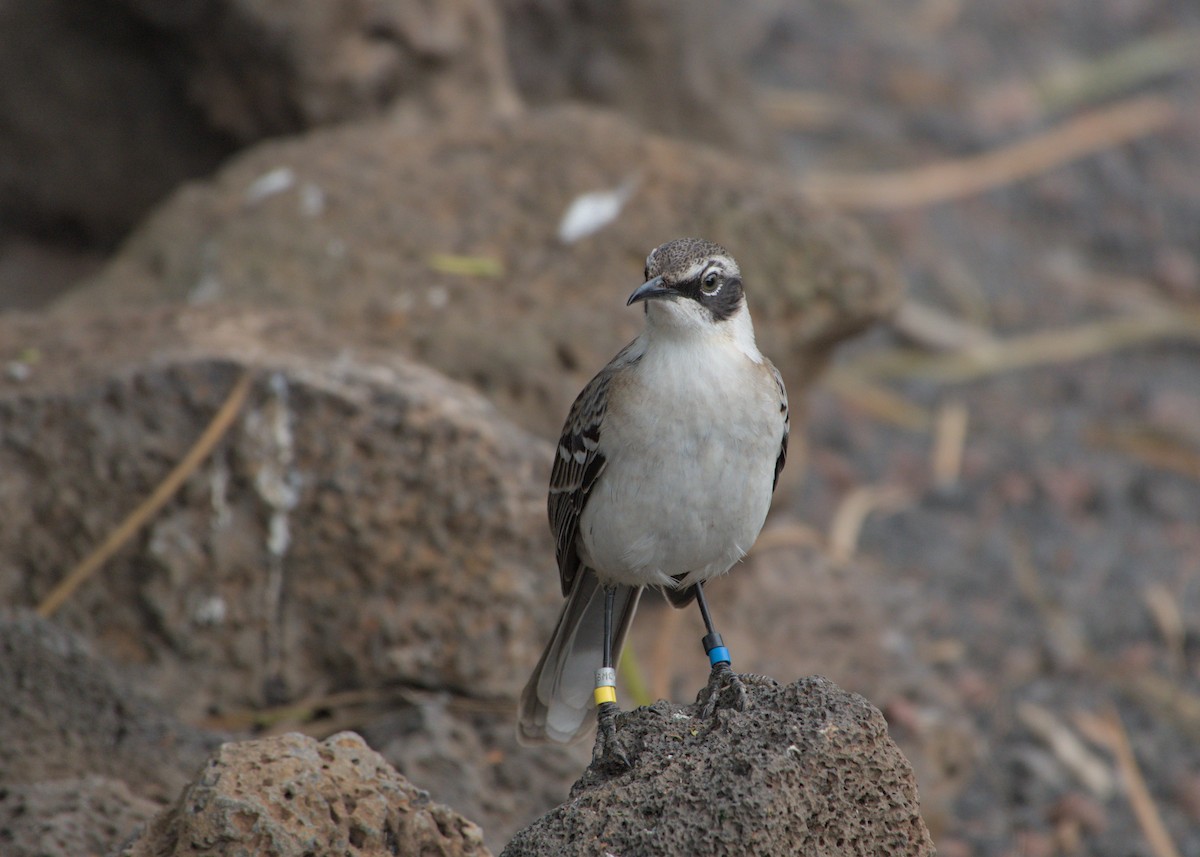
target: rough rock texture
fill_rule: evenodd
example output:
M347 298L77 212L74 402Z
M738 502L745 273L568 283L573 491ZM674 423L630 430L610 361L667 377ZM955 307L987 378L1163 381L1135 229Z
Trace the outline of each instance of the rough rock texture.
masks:
M837 855L932 855L935 851L919 812L916 786L909 764L889 738L883 715L865 700L818 676L780 687L766 678L749 686L751 705L745 712L718 710L714 724L697 722L697 707L660 703L622 715L618 721L618 738L633 767L620 773L591 767L573 788L570 800L520 832L502 852L502 857L575 854L658 855Z
M107 780L124 780L132 792L146 799L160 802L171 799L220 738L181 724L147 696L139 692L115 668L94 654L89 643L30 612L0 611L0 757L0 789L45 780L65 782L86 772ZM0 800L0 818L13 816L15 802ZM69 788L60 785L53 792L64 799Z
M773 135L754 106L740 61L747 39L730 38L733 32L759 32L764 16L726 8L719 2L675 4L661 0L572 4L452 0L426 4L409 0L310 0L286 3L223 0L3 0L0 8L0 202L0 306L42 306L114 247L149 207L182 182L208 174L233 152L259 140L374 115L413 129L456 116L512 115L520 110L514 73L524 93L538 103L574 97L613 106L652 128L758 155L773 150Z
M1 237L11 231L41 236L60 244L111 246L153 202L181 180L208 172L233 149L232 141L210 126L187 100L184 80L170 68L181 53L168 50L160 54L156 34L120 3L79 0L5 0L0 7L0 118L0 209Z
M256 312L211 306L56 319L35 315L0 315L0 604L33 605L152 491L196 439L243 370L255 374L250 396L225 438L151 523L65 602L54 621L81 634L135 686L181 718L225 730L249 730L261 715L273 723L352 723L413 780L482 823L497 846L535 812L557 803L583 764L580 748L533 750L515 744L515 697L552 626L559 601L544 502L551 448L520 431L471 391L387 352L351 345L315 316L292 311ZM50 686L64 701L43 720L52 730L37 746L6 738L0 745L32 779L99 773L119 777L157 764L174 778L154 799L169 799L202 756L184 755L182 773L169 745L121 767L121 753L67 751L60 738L86 724L61 725L73 697L87 703L95 669L88 660L72 666ZM136 728L120 719L139 710L119 695L97 701L102 741ZM16 678L0 664L0 697ZM37 716L35 706L23 705L14 715Z
M704 0L680 3L669 0L585 0L569 3L552 0L499 0L504 14L509 59L520 92L530 103L541 104L569 99L613 107L649 129L755 156L776 154L776 134L759 110L746 71L746 53L767 27L771 3Z
M96 655L87 641L30 612L2 610L0 616L0 853L8 857L103 854L173 798L221 738L178 722L164 708L136 689L118 668Z
M456 111L476 113L515 108L497 11L486 0L461 0L431 4L389 0L367 4L349 0L320 0L272 5L248 0L183 0L166 4L136 0L8 0L0 6L0 74L7 83L0 95L0 113L6 133L0 136L0 211L7 226L72 224L84 238L111 243L147 206L181 180L206 172L237 147L261 139L394 109L439 118Z
M374 363L301 356L295 349L269 353L258 333L271 322L231 313L161 313L142 339L115 349L140 352L141 359L74 386L48 389L35 376L0 393L0 601L32 605L159 483L190 447L243 371L256 379L237 424L176 497L135 540L68 601L56 618L95 640L102 651L125 662L140 662L143 678L185 718L224 708L277 702L332 690L396 683L500 698L512 692L541 646L540 606L552 607L552 553L543 513L547 447L502 419L477 395L424 368L399 360Z
M236 149L260 139L384 112L409 127L455 114L511 113L517 105L507 65L499 13L489 0L420 3L409 0L310 0L268 4L249 0L4 0L0 5L0 169L0 278L0 292L45 292L62 286L26 272L4 262L29 239L65 254L111 249L147 208L184 180L206 174ZM38 273L70 275L53 265L43 265ZM38 304L37 296L26 293L17 305Z
M706 149L646 134L616 116L577 107L536 112L517 121L495 121L413 137L386 124L364 123L259 146L234 161L211 182L184 188L153 214L100 277L65 300L59 311L219 300L310 307L356 342L387 343L457 379L477 385L511 417L547 436L556 434L579 387L640 328L641 314L625 307L625 297L641 279L645 255L660 242L684 235L702 235L725 244L741 262L761 344L797 393L823 363L832 344L890 313L899 298L899 284L852 223L806 204L788 176ZM632 193L618 219L602 231L566 246L556 238L560 218L579 194L618 187L631 180Z
M488 855L479 827L445 806L431 801L428 794L412 785L354 733L345 732L321 742L296 734L223 745L171 808L160 814L140 835L120 852L125 857L182 857L186 855L263 855L267 857L302 857L319 854L365 857L405 854L467 857Z
M188 60L178 66L191 102L199 108L208 123L241 143L391 111L430 119L511 111L518 107L507 68L500 19L490 0L454 0L432 4L400 0L308 0L279 4L240 0L186 0L165 5L153 0L110 0L185 52Z
M80 778L0 785L0 852L7 857L48 857L107 854L114 844L121 842L160 810L161 805L133 794L124 781L93 775Z

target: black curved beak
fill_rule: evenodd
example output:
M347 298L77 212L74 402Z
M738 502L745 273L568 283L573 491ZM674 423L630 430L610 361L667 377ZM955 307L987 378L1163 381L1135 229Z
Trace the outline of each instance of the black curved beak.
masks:
M663 277L660 275L647 281L636 289L627 300L627 307L637 302L655 299L676 294L673 290L663 285Z

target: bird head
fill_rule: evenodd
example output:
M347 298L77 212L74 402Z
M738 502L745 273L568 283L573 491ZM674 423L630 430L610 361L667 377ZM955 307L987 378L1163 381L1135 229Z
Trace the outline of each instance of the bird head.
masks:
M738 315L744 306L743 288L739 266L729 253L719 245L702 239L684 238L663 244L650 253L646 261L645 282L630 295L626 305L642 302L646 303L646 313L657 323L665 323L674 327L696 327L709 328L720 325Z

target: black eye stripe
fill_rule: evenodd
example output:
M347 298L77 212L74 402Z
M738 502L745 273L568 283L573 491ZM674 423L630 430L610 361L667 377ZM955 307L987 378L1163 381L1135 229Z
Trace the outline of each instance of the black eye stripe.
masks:
M687 240L669 243L653 251L647 259L645 275L647 279L653 276L662 276L664 286L673 291L678 297L693 300L709 311L715 323L724 322L735 316L743 304L743 285L737 265L721 247L707 242ZM715 280L710 287L704 283L707 277Z
M712 291L705 291L703 284L704 274L674 286L680 295L694 300L709 310L715 322L725 321L731 317L741 305L743 291L741 278L720 273L717 288Z

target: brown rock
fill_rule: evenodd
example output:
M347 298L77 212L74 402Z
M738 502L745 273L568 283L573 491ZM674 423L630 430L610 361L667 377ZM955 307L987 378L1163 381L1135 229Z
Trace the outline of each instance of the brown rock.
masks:
M140 681L187 718L334 690L397 683L495 698L509 695L537 656L554 604L552 552L543 509L548 447L503 420L479 396L426 369L381 354L378 363L325 353L317 341L295 342L313 328L276 317L193 309L78 323L68 331L48 320L0 325L37 357L25 381L0 383L0 470L6 475L0 501L0 601L36 605L69 569L109 534L185 454L243 371L256 378L248 402L221 444L142 533L67 601L56 618L87 637L107 656L138 667Z
M898 282L876 258L858 227L805 203L787 174L749 164L711 150L645 134L615 116L573 107L416 136L382 123L365 123L260 146L236 160L210 183L184 188L154 214L100 277L68 298L59 310L221 300L310 308L357 343L385 343L456 378L479 386L511 417L543 434L556 436L571 400L585 381L641 327L640 315L624 307L624 299L640 279L646 254L660 242L690 233L726 244L743 266L761 344L785 374L796 399L836 343L892 311L899 296ZM567 246L556 237L559 220L577 196L629 182L634 189L621 214L609 227Z
M208 125L188 102L182 81L172 65L182 54L156 42L155 33L119 3L66 0L8 0L0 9L0 113L0 217L4 230L54 238L58 244L112 246L137 217L178 182L208 171L233 150L230 141ZM37 281L30 279L29 290L38 290Z
M157 813L161 805L131 793L125 782L100 776L87 776L80 778L0 785L0 847L6 857L44 857L48 855L93 855L106 854Z
M164 802L173 797L220 738L181 724L123 677L116 668L94 654L88 642L29 612L1 611L0 618L0 784L11 797L0 801L0 827L8 829L20 818L20 805L57 806L65 814L87 813L89 806L120 804L124 798L112 783L123 779L139 800L129 802L134 807L149 801ZM45 790L30 790L33 783L46 782ZM84 774L96 774L85 781L73 779Z
M242 143L391 111L428 119L440 119L449 114L480 115L495 110L509 112L517 107L505 58L500 19L493 5L485 0L455 0L430 5L403 0L381 0L367 4L350 0L310 0L281 4L265 4L251 0L187 0L166 5L148 0L109 0L185 53L185 61L174 65L190 98L210 127Z
M536 752L515 745L515 697L552 626L559 601L544 503L550 448L504 420L476 394L388 352L347 345L339 333L304 313L213 307L129 311L91 318L0 315L0 572L0 602L34 606L153 489L185 454L243 370L256 377L247 402L224 439L150 523L63 604L54 620L82 634L138 688L180 717L227 730L250 729L264 707L286 704L271 720L362 726L372 743L434 795L479 819L498 846L533 814L557 802L583 765L577 748ZM106 749L129 724L117 714L140 710L125 697L90 693L88 663L43 688L44 706L10 690L12 659L0 665L0 691L17 704L4 734L32 737L0 740L0 770L20 770L29 780L94 772L171 784L154 798L170 799L200 759L164 742L152 753L130 738L134 758ZM83 731L94 720L97 740L76 753L62 738Z
M126 857L257 854L278 857L350 853L367 857L402 854L434 854L452 857L489 854L478 826L441 804L437 804L386 763L356 735L346 731L321 742L296 734L223 745L170 809L159 815L146 830L120 853Z
M238 148L261 139L361 117L388 114L409 127L455 114L472 115L514 111L517 105L505 57L499 13L488 0L418 3L407 0L319 0L267 4L248 0L176 0L167 4L139 0L7 0L0 13L0 199L0 277L21 275L20 269L1 258L24 244L6 240L15 235L40 243L43 254L73 256L113 248L145 211L181 182L208 173ZM48 300L46 276L67 274L54 260L21 283L0 281L0 296L20 290L13 305L31 306Z
M910 766L888 736L883 715L861 697L846 692L819 676L781 687L764 678L750 685L750 706L743 712L720 709L712 723L697 722L698 707L660 703L619 716L617 737L632 766L620 772L592 766L574 787L570 800L521 831L502 852L502 857L601 853L651 855L932 855L935 851L919 812L916 784Z
M648 129L758 157L777 155L776 135L757 106L748 75L746 54L770 23L770 3L745 2L734 5L711 0L680 3L669 0L586 0L569 4L544 0L499 0L504 16L509 60L522 95L533 105L573 99L615 108Z

